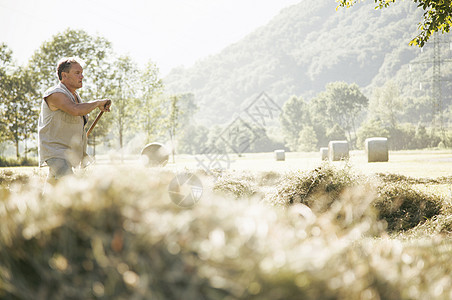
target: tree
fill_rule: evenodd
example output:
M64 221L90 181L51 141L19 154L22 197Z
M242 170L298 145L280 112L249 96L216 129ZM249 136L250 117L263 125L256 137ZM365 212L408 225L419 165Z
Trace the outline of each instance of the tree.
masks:
M8 88L7 89L8 82L7 77L10 70L13 66L12 56L12 52L9 48L5 43L1 43L0 46L0 144L8 139L8 135L6 127L7 122L3 118L5 111L6 100Z
M399 90L397 85L392 81L388 81L383 87L374 89L372 96L370 100L369 111L369 117L373 119L380 119L385 125L394 128L397 126L401 113L402 115L403 105L401 99L399 96Z
M5 130L4 134L8 139L13 140L16 150L16 157L20 159L19 147L19 143L24 140L25 144L25 159L27 154L27 149L26 140L31 137L36 130L38 115L36 101L37 95L27 72L18 67L12 75L7 74L2 77L3 100L4 100L1 118L4 125Z
M317 145L318 141L313 127L311 126L305 126L300 132L298 142L298 146L297 150L307 152L314 151L317 149Z
M368 138L377 137L385 137L389 139L390 138L390 134L389 130L385 127L384 123L379 119L368 118L363 124L362 124L357 133L357 142L358 148L364 148L364 144L366 139Z
M113 55L110 47L107 43L104 48L99 47L99 51L96 52L90 61L85 76L89 79L80 92L84 99L98 99L113 98L114 85L113 76L114 71L113 64L109 58L113 57ZM111 114L106 114L100 119L91 133L88 139L88 145L92 146L94 157L96 154L96 146L102 142L104 137L106 137L110 131L112 121ZM96 117L90 117L86 128L89 128L94 121ZM95 44L103 45L99 41Z
M43 92L48 88L58 83L58 78L56 74L56 65L59 60L64 57L78 57L84 61L84 72L85 76L84 83L84 89L80 92L89 95L96 93L91 90L96 86L92 83L99 78L90 77L85 74L103 74L108 67L106 63L110 55L111 47L111 43L102 37L94 37L82 30L77 30L67 29L64 32L54 35L51 40L44 42L39 49L35 51L28 63L28 67L41 92ZM108 86L103 87L108 91Z
M164 128L164 107L165 99L162 95L163 85L162 81L159 77L159 71L156 65L150 61L146 65L140 76L140 88L141 92L140 101L140 122L138 126L146 134L146 143L152 142L155 138L159 136Z
M310 125L311 121L309 109L307 103L301 97L291 96L289 100L285 102L282 108L282 112L280 116L280 120L284 136L285 136L286 144L290 149L295 150L297 149L298 141L300 132L306 125Z
M427 125L433 121L433 112L432 105L433 101L431 97L427 96L422 97L412 98L413 97L408 97L401 99L403 108L401 112L401 119L400 117L401 122L409 122L413 123L417 121Z
M313 110L313 114L316 120L323 124L325 128L332 128L336 125L347 133L349 143L353 145L354 138L351 133L356 134L356 122L360 113L368 104L368 100L361 92L359 88L356 84L348 84L344 82L334 82L327 84L325 91L320 93L312 100Z
M193 93L184 93L179 95L180 99L179 98L179 103L180 111L183 112L180 116L179 121L181 125L180 125L183 129L193 122L194 121L193 119L199 107L196 105L195 101L195 97Z
M119 142L119 148L123 150L125 133L132 128L137 128L140 120L136 115L140 108L139 101L136 96L136 93L138 89L137 84L139 73L138 69L136 65L129 56L121 56L114 62L114 70L113 79L115 83L114 90L114 95L115 99L114 104L114 109L112 109L112 117L116 126Z
M423 19L419 24L420 33L416 37L411 40L410 45L419 45L421 48L427 42L433 33L437 32L448 33L452 24L452 5L451 0L411 0L414 2L419 4L416 5L424 10ZM397 0L373 0L377 4L376 9L386 8ZM351 7L359 0L336 0L339 4L340 7Z
M209 130L208 128L202 125L197 125L189 124L184 130L184 134L178 138L178 152L182 153L195 155L196 154L202 153L203 150L207 148L207 145Z
M169 97L170 104L168 113L167 126L172 146L172 152L173 164L175 161L175 147L174 143L177 131L180 125L179 119L181 115L178 103L181 97L177 95L173 95Z
M0 46L0 132L0 141L13 140L16 150L16 157L20 159L19 146L20 141L25 141L25 159L27 155L27 147L26 140L32 137L36 129L38 116L37 113L37 94L30 76L29 72L22 68L15 67L12 57L12 52L8 47L3 42Z

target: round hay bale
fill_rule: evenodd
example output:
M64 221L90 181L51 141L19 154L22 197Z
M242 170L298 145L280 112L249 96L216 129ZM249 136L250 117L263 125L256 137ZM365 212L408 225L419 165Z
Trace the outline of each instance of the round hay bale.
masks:
M141 153L145 165L153 167L161 166L165 166L167 163L169 159L170 151L162 144L154 142L154 143L147 144L142 150Z
M275 150L274 153L275 153L275 157L276 161L285 161L285 150Z
M322 161L328 160L328 147L321 147L320 150L321 157Z
M368 162L386 162L389 160L388 149L388 143L387 138L381 137L372 137L374 138L369 138L365 140L365 150L368 160Z
M346 141L330 141L328 145L328 151L329 159L330 161L334 161L345 160L349 158L349 149L348 142Z

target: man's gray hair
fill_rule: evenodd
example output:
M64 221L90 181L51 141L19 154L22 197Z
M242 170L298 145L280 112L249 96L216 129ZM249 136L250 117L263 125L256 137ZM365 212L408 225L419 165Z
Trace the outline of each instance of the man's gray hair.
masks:
M62 78L62 72L66 72L67 73L69 72L72 65L73 64L77 64L81 65L84 63L83 62L80 58L74 57L67 57L60 59L57 65L57 75L60 81Z

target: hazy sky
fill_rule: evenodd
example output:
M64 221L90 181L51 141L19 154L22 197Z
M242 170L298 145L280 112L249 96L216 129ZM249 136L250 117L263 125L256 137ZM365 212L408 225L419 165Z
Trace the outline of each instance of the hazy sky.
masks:
M255 29L265 24L278 14L282 8L298 3L303 0L120 0L79 0L75 1L61 0L0 0L0 42L5 42L13 51L14 56L20 64L25 63L44 41L50 40L52 36L68 28L84 30L92 35L99 35L106 38L113 43L113 50L120 54L130 54L134 60L154 60L164 77L171 68L183 65L189 66L199 59L218 52L228 45L239 40Z

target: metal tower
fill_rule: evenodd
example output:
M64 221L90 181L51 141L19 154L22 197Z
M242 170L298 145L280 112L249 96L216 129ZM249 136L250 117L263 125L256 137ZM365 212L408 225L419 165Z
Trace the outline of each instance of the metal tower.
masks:
M434 128L438 128L440 130L443 142L445 142L445 132L443 116L443 98L441 84L442 79L441 76L441 50L439 33L437 31L433 36L434 51L433 52L433 62L432 87L433 109L433 124Z

